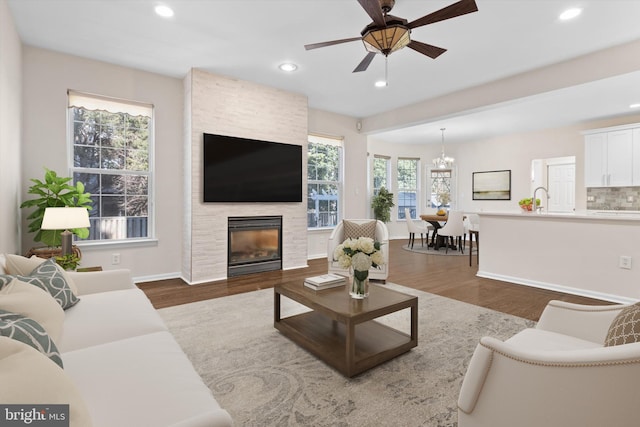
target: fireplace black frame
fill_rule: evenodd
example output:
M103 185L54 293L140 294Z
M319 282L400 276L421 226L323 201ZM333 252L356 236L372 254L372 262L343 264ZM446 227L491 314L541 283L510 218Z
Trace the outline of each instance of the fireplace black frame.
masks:
M282 269L282 216L249 216L247 217L228 217L227 271L228 277L232 277L261 272L280 270ZM254 261L236 262L232 262L231 234L235 231L260 230L269 230L275 228L278 232L278 253L276 258Z

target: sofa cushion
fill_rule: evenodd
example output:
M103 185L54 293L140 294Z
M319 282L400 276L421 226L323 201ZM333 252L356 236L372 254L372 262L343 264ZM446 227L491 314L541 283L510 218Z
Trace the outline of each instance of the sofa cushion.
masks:
M92 423L89 413L80 394L74 384L61 368L28 345L5 337L0 337L0 378L2 378L2 385L0 389L0 403L5 404L28 404L32 405L69 404L69 427L91 427Z
M612 322L606 336L604 346L612 346L640 342L640 303L636 303L621 310Z
M166 330L166 326L142 290L134 288L130 289L83 295L81 303L65 311L64 331L58 345L62 353L70 351L145 334Z
M375 234L377 221L373 220L362 223L349 221L350 220L343 220L343 227L344 233L343 239L345 240L349 238L356 239L360 237L368 237L375 240Z
M6 254L6 264L7 274L16 275L28 275L36 268L46 260L46 258L41 258L34 255L29 258L23 256L12 254Z
M32 285L22 282L15 278L7 285L0 289L0 309L11 312L20 314L34 320L42 326L55 342L59 341L62 334L63 323L65 318L63 310L53 297L45 291Z
M5 310L0 310L0 335L9 338L19 341L31 346L45 355L61 367L63 366L59 351L51 338L40 324L33 320L20 314L9 312Z
M41 258L34 255L29 258L23 256L12 254L6 254L7 274L16 275L21 275L26 276L32 274L30 273L48 259L45 258ZM64 277L75 296L79 294L74 282L64 269L60 265L56 263L56 267Z
M603 347L603 346L593 342L562 334L539 329L529 328L518 333L504 342L516 345L520 349L532 351L556 351L586 349Z
M223 425L231 425L231 418L218 404L180 347L169 332L163 331L64 353L65 371L73 379L84 398L96 426L136 427L141 426L167 426L195 417L203 423L197 425L222 425L215 421L221 416L228 421ZM199 419L203 413L207 420Z
M16 276L21 281L37 286L48 292L53 296L64 310L76 304L80 299L74 294L67 281L64 274L58 268L55 259L51 258L43 262L28 275L20 275L14 276L8 275L0 275L0 288L6 286Z

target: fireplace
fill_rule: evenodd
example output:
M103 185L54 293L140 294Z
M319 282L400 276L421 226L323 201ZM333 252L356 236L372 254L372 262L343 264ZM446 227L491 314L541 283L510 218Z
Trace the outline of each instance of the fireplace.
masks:
M282 216L254 216L252 217L228 217L228 277L282 269Z

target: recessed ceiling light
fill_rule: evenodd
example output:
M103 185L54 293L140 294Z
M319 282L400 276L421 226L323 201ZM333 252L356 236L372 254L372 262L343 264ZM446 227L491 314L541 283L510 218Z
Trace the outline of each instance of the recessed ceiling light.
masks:
M165 5L157 5L154 10L159 16L167 18L175 16L174 15L174 11L169 7Z
M631 108L640 108L640 103L635 103L633 104L632 104L628 107Z
M279 69L286 72L292 72L296 70L297 70L298 66L296 64L292 63L284 63L280 65L279 64Z
M384 80L380 80L375 82L375 87L382 88L382 87L386 87L388 85L386 81Z
M582 9L580 8L572 8L565 10L561 15L560 13L559 19L565 21L570 20L577 17L578 16L582 13Z

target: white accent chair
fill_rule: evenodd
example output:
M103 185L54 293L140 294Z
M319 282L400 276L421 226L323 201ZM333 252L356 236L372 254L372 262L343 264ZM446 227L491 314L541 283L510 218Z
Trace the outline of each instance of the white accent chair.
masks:
M625 305L587 306L551 300L544 310L536 327L523 330L504 342L490 337L482 337L471 359L461 389L458 401L458 427L569 427L638 426L638 380L640 376L640 342L608 347L604 347L605 338L612 321Z
M416 234L419 233L421 237L421 243L424 247L424 239L426 234L426 239L428 244L429 235L430 231L434 230L433 226L422 221L420 223L416 223L411 217L410 211L409 207L404 209L405 214L405 218L409 234L409 239L408 246L413 248Z
M386 281L389 270L389 234L386 226L382 221L376 220L375 241L381 242L381 251L383 255L385 263L377 268L371 268L369 272L369 278L375 280ZM328 261L328 272L348 276L350 271L341 267L338 262L333 260L333 254L336 247L344 241L344 230L342 221L340 221L334 229L329 238L327 247ZM365 223L373 220L371 219L348 219L348 221L359 223Z

